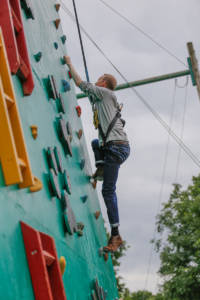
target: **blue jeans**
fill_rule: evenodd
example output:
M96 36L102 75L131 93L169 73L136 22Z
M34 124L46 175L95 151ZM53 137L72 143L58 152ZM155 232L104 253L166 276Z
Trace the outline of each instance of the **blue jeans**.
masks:
M121 164L127 159L130 153L130 146L122 144L112 144L112 141L105 146L103 148L99 146L99 141L100 140L96 139L92 141L92 146L94 153L95 157L96 167L100 165L104 166L104 173L102 189L102 193L107 210L108 218L110 223L112 227L119 226L119 217L117 200L116 189L116 184L118 176L119 169Z

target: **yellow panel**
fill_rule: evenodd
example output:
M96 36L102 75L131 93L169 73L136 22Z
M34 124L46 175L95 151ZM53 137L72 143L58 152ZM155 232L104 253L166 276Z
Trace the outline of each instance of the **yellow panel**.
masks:
M24 137L19 113L15 96L7 55L2 33L1 28L0 29L0 45L3 45L0 48L0 68L1 88L1 94L0 99L1 103L0 112L0 116L2 115L0 129L0 134L2 137L1 141L5 141L4 144L4 150L0 149L1 162L5 179L6 184L20 183L19 187L22 188L29 187L34 185L34 178L32 173L27 151ZM6 155L8 149L10 154L12 151L12 157ZM16 183L16 179L11 179L16 177L16 168L18 173L17 181Z
M0 153L1 163L3 171L5 181L6 185L21 183L23 180L19 165L17 161L18 158L17 155L14 138L12 133L12 129L10 124L9 117L7 110L7 105L4 96L2 82L0 76L0 121L1 119L0 126L0 138L1 142Z

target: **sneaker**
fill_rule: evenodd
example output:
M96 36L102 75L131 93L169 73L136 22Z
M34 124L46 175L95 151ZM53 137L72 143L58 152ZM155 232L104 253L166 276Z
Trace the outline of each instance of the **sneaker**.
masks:
M108 245L103 248L105 252L113 252L117 251L117 250L123 243L123 241L120 235L116 235L118 236L111 236L111 237L108 242Z
M104 170L103 166L99 166L95 172L92 176L92 177L94 180L103 181L103 176Z

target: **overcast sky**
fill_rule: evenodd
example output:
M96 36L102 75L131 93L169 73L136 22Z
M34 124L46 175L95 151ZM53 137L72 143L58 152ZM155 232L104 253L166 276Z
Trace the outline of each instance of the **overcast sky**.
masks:
M199 168L183 151L179 152L179 147L155 118L131 89L117 92L118 102L124 102L123 117L126 121L126 129L131 145L131 155L127 162L121 167L117 187L121 225L120 230L122 236L131 247L122 261L120 273L129 289L133 291L145 288L155 293L160 280L156 272L159 267L159 257L155 252L151 253L151 247L150 240L154 237L155 217L162 206L161 203L167 201L172 190L172 184L176 181L185 187L191 183L192 176L199 174ZM129 81L137 80L187 69L187 50L186 43L192 41L196 51L197 58L200 59L200 37L199 33L200 23L199 13L200 9L200 0L136 0L104 0L179 58L183 63L171 56L111 11L98 0L76 0L77 9L80 23L103 51ZM183 141L198 158L200 139L199 133L200 117L200 104L197 94L196 88L192 86L191 80L184 77L177 80L170 80L143 86L136 88L149 104L166 122L172 126L172 130L180 137L183 128ZM119 75L94 46L83 34L83 40L90 78L91 82L95 82L98 77L105 73L110 73L116 76L118 83L123 83L123 79ZM61 10L62 26L67 38L67 49L77 70L85 81L85 75L76 26L66 13ZM90 144L91 140L96 137L97 133L92 125L92 112L87 98L79 100L82 111L82 120L91 160L94 164L93 155ZM108 227L108 221L101 193L101 182L98 189L102 210ZM68 8L73 11L71 0L63 0ZM185 98L186 103L184 127L182 128Z

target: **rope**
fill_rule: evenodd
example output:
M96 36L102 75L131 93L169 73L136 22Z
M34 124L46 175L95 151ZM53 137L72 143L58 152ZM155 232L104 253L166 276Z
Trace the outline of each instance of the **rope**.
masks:
M81 47L81 51L82 53L83 59L85 70L85 71L87 82L89 82L89 75L86 62L85 54L84 50L83 45L81 34L79 22L76 8L75 1L76 0L72 0L74 9L76 23L78 31L79 38Z
M199 168L200 166L200 161L185 144L170 128L168 125L160 116L148 103L144 98L134 87L130 87L131 89L142 102L146 107L154 116L172 137L176 142L183 150L192 160ZM81 25L80 24L80 28L92 43L99 51L104 57L113 67L116 71L123 79L128 85L130 85L129 84L128 80L124 76L112 62L101 49L96 43L89 35ZM74 17L70 11L64 4L62 0L59 1L63 4L62 5L64 10L74 21Z
M184 105L182 121L181 132L181 139L183 136L184 125L186 109L187 98L188 92L187 94L188 88L188 84L189 80L188 79L188 75L186 81L186 82L184 86L180 86L178 85L178 81L179 80L175 79L175 87L181 88L185 88L185 94ZM178 152L176 168L176 173L174 182L176 183L177 179L179 166L180 162L181 148L180 146L179 148L179 152ZM159 285L159 279L160 279L158 275L157 277L156 284L157 288ZM161 239L162 242L162 238L163 232L160 233ZM158 212L157 213L158 215ZM155 236L156 238L156 235Z
M132 22L126 17L120 13L119 12L104 1L102 0L98 0L101 2L112 11L123 19L133 27L141 33L146 37L149 39L160 48L166 52L172 57L176 59L177 61L185 66L187 66L186 64L175 55L169 50L154 39L148 34L147 33Z
M156 216L159 213L160 209L161 202L163 197L164 187L165 180L166 176L166 169L168 157L170 140L170 132L167 137L166 149L165 151L163 167L161 179L161 185L158 200ZM147 288L150 270L151 270L152 261L153 251L153 243L151 246L148 264L146 277L145 279L144 290L148 289ZM170 130L171 130L174 114L175 108L176 90L177 90L176 79L175 80L173 95L173 98L170 116L170 123L169 121ZM153 234L153 238L151 239L155 240L156 236L156 224L155 223ZM143 298L142 300L145 298L143 296Z
M189 79L188 81L188 77L187 75L187 80L185 90L185 95L184 104L183 113L181 129L181 133L180 136L182 140L183 137L185 121L186 108L187 104L188 90L188 85ZM175 178L174 182L176 183L177 182L178 174L180 163L181 152L181 148L179 147L178 157L177 158L176 171Z

